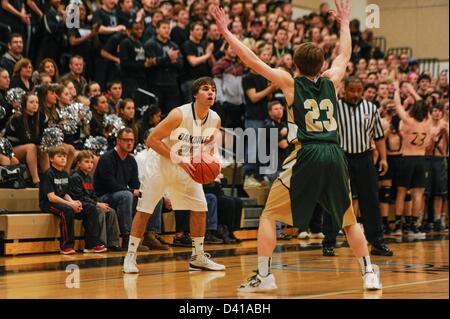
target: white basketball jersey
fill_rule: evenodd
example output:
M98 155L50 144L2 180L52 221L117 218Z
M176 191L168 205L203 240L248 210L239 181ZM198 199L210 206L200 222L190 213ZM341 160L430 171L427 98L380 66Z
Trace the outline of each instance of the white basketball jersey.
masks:
M207 116L202 120L198 119L194 110L194 103L188 103L177 108L181 111L183 118L179 127L172 131L169 137L163 140L163 141L171 150L179 155L186 156L191 156L197 154L205 143L211 139L215 132L220 118L216 112L209 110Z

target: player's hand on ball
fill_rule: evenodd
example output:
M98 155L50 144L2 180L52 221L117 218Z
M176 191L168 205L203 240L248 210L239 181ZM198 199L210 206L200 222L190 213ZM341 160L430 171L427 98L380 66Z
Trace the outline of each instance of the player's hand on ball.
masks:
M180 159L178 164L191 178L192 176L193 178L195 169L188 158L180 157Z

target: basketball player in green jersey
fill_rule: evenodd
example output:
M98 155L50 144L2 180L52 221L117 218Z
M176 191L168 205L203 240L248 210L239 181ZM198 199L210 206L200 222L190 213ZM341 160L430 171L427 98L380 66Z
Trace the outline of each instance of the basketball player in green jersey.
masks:
M297 147L284 163L285 170L273 184L264 210L261 216L258 234L258 272L238 288L239 292L263 292L272 290L277 288L274 275L270 272L272 255L276 244L276 219L302 229L308 226L315 207L319 205L332 216L333 222L345 231L348 242L358 259L361 269L364 289L373 290L382 289L377 266L371 264L365 236L357 223L352 207L348 172L343 151L339 146L336 116L337 101L335 88L339 85L345 75L346 68L351 56L351 37L349 27L349 19L351 8L347 0L335 0L337 10L336 17L340 23L340 53L335 59L331 68L320 76L320 71L324 61L323 49L312 43L304 43L295 51L294 58L299 76L294 78L286 71L272 68L263 62L228 30L229 19L222 9L214 7L213 15L224 38L247 66L263 76L281 89L288 104L288 118L290 134L295 133L295 138L290 140Z

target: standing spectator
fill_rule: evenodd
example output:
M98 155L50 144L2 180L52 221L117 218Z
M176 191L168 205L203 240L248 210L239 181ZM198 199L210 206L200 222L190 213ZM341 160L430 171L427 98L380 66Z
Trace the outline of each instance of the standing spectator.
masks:
M93 25L99 25L99 40L102 48L105 46L109 38L115 33L126 33L126 28L123 24L118 24L115 10L116 0L102 0L102 7L98 9L94 12L93 20L92 21ZM110 81L113 74L114 66L112 62L99 55L96 60L95 80L100 84L104 91L108 81Z
M243 127L243 117L245 113L245 99L242 84L245 69L238 59L236 54L232 48L227 44L225 44L224 53L225 51L225 56L215 63L212 70L212 73L218 89L216 101L221 103L218 112L221 117L223 127L230 128Z
M144 46L147 56L155 59L155 64L148 70L147 77L149 85L149 90L157 96L159 101L159 105L164 114L168 114L174 106L181 105L181 97L178 85L178 76L183 67L183 59L180 53L178 46L169 39L170 31L170 22L167 20L158 21L156 32L156 37L146 42Z
M107 77L109 83L113 81L120 81L120 65L119 50L119 46L123 39L125 39L127 36L126 32L119 32L113 34L101 48L100 53L101 57L108 63L108 71L109 73ZM103 85L101 89L104 89Z
M33 72L33 67L31 62L29 59L23 58L17 62L14 68L13 72L13 76L10 83L10 88L17 88L15 87L22 88L26 92L32 91L34 86L32 80L31 80Z
M158 22L164 19L164 17L161 11L159 10L154 10L151 14L151 21L150 23L145 25L144 31L142 37L144 42L145 42L151 39L156 36L156 27Z
M259 175L259 166L257 161L258 147L260 145L258 130L264 128L264 122L268 117L267 109L270 95L278 89L274 84L270 84L264 77L251 70L243 79L242 84L245 95L246 107L245 124L244 122L245 129L253 130L255 134L256 140L253 144L247 143L245 150L246 157L244 167L244 174L245 178L244 187L261 186L261 178ZM260 48L257 56L264 62L269 64L271 57L270 51Z
M11 76L13 73L14 67L18 61L24 58L22 54L23 50L23 36L17 33L12 33L9 39L8 46L8 51L1 56L0 61L0 67L6 69Z
M70 58L69 66L70 72L69 72L63 76L62 76L60 80L61 82L67 79L70 79L73 83L74 84L76 89L77 95L82 95L85 90L86 85L87 87L87 82L83 75L82 76L84 69L84 60L82 56L76 55Z
M214 45L212 57L212 64L210 65L214 65L216 61L224 56L224 41L222 37L221 36L216 23L215 22L211 22L208 27L207 38L207 42L215 44Z
M375 105L362 99L363 87L361 80L356 77L350 77L345 82L345 99L339 100L338 123L340 143L346 155L350 178L351 191L354 198L353 206L358 206L360 210L366 238L372 246L371 255L392 256L393 252L387 247L384 240L381 213L379 207L379 201L376 169L373 162L373 153L371 149L371 143L374 139L376 147L381 158L380 163L380 175L383 176L387 171L388 167L386 157L386 150L383 130L380 115Z
M94 181L94 187L101 201L107 203L111 207L115 209L118 215L120 231L123 239L122 246L124 249L128 248L128 243L132 220L133 206L133 199L141 196L139 189L140 185L136 160L130 154L133 148L134 142L134 136L133 131L129 128L122 128L117 135L116 147L102 155L95 170Z
M45 58L52 58L61 67L60 60L62 52L63 53L67 46L65 35L65 21L62 12L59 11L60 9L61 0L50 0L47 5L43 18L44 22L43 35L42 41L39 46L40 48L37 58L37 64Z
M190 29L190 36L188 41L183 44L181 50L186 60L185 65L185 73L182 77L181 89L185 103L193 102L191 91L192 84L194 80L204 76L210 76L210 63L212 63L212 56L215 44L202 41L204 29L203 24L197 21L191 24Z
M97 253L106 251L105 246L112 251L121 251L119 244L119 237L117 231L117 218L115 210L106 203L100 202L95 194L93 180L91 176L94 166L94 155L89 151L83 151L78 154L76 161L78 169L71 176L69 182L69 193L72 199L79 200L82 204L83 209L81 212L85 234L85 239L86 247L84 252L92 252Z
M154 60L146 58L145 51L140 39L142 37L143 27L142 23L138 22L133 22L132 24L127 26L127 30L128 36L120 42L119 50L120 64L121 78L126 79L123 83L123 98L133 98L138 106L145 104L140 98L139 100L136 90L139 88L147 89L146 76L145 68L147 68L154 64Z
M44 212L48 212L54 214L60 218L60 252L63 254L71 254L75 253L74 246L74 215L80 213L83 207L81 201L74 201L69 194L69 174L63 170L66 164L66 152L64 148L60 147L51 147L48 152L51 165L49 169L45 172L39 191L39 203L40 209Z
M418 86L417 92L423 100L426 100L427 98L430 94L429 90L431 86L431 77L427 74L421 74L417 80Z
M99 24L92 25L88 22L86 9L83 4L78 4L80 24L79 28L77 27L68 28L67 32L69 43L71 47L70 51L72 56L77 55L82 56L86 64L85 71L86 78L89 80L93 80L94 76L95 65L94 64L96 56L98 55L99 43L98 35L100 26Z
M174 11L174 14L176 18L176 25L171 29L170 38L179 48L182 44L188 40L189 40L189 27L188 29L189 21L189 15L185 8L184 7L180 7Z
M448 127L443 118L442 105L436 105L431 108L431 123L432 130L438 130L439 132L434 140L430 144L426 151L428 167L429 178L428 197L428 230L441 231L445 229L442 225L441 217L442 215L444 198L445 198L448 192L447 185L447 176L445 159L448 154L448 149L449 141L448 130L443 130L442 127Z
M26 162L28 168L32 179L32 187L39 187L38 163L47 163L46 154L40 151L38 147L40 144L45 126L43 117L38 110L39 106L38 97L28 92L22 99L21 112L13 115L6 128L5 135L11 143L13 147L13 151L15 155L20 162Z
M288 47L288 37L287 30L281 27L276 30L275 36L275 40L273 46L273 51L272 64L274 64L286 54L288 53L292 54L292 50Z
M121 81L117 80L115 81L109 82L107 86L107 99L109 108L109 112L110 114L114 114L118 112L119 103L122 101L122 85Z
M26 32L26 26L30 24L31 20L30 14L27 13L25 7L25 0L1 0L1 8L4 10L0 10L0 15L1 21L10 27L13 33L17 33L21 35L23 39Z
M134 11L134 7L133 0L119 0L119 10L117 10L117 23L120 25L125 25L125 26L129 25L135 21L136 19L136 12Z

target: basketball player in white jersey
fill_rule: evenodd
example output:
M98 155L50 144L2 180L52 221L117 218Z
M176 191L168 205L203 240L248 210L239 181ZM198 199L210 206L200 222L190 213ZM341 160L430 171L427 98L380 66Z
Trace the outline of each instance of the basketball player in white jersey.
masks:
M123 273L138 273L136 259L138 246L144 234L146 226L155 207L162 197L165 191L169 191L173 210L190 210L190 228L192 240L192 255L189 265L191 270L210 270L217 271L224 270L226 267L209 259L210 255L203 251L203 243L205 234L207 205L202 185L192 179L195 170L191 162L192 156L199 153L207 146L212 146L221 126L219 115L209 108L214 104L216 93L216 87L212 78L202 77L193 82L192 93L195 101L173 109L165 119L153 129L146 141L146 145L157 153L149 152L140 190L142 195L138 202L136 215L133 220L128 249L124 262Z

